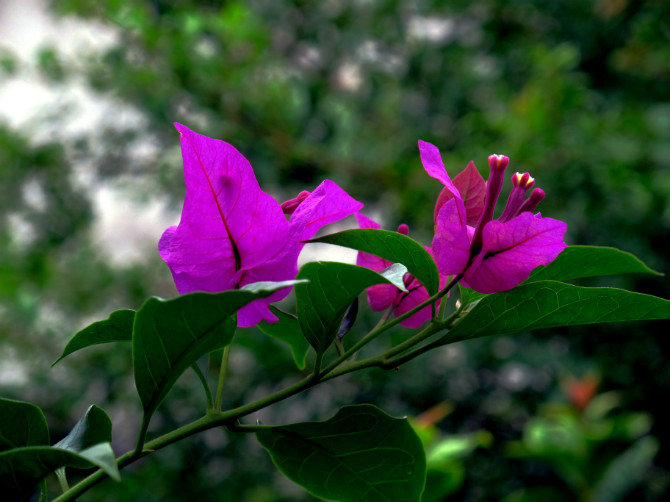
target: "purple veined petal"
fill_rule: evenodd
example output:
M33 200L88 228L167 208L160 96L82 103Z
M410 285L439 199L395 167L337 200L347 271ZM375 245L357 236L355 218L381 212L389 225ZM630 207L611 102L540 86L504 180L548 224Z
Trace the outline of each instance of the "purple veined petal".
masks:
M407 312L425 301L429 299L429 295L425 287L414 278L412 283L407 287L410 293L403 295L395 311L395 316L397 317ZM418 328L431 318L432 312L429 305L400 323L401 325L412 328ZM439 289L444 288L447 282L448 276L440 275ZM438 300L435 307L439 309L439 305L442 300ZM426 246L426 250L432 255L432 250Z
M456 199L462 203L462 198L458 190L449 177L443 162L438 148L430 143L420 140L418 142L421 160L425 170L432 177L438 180L451 192L455 199Z
M399 317L417 306L424 301L428 300L429 296L425 287L418 285L407 294L403 295L403 296L395 310L394 317ZM429 305L406 319L400 322L401 325L411 328L418 328L430 319L432 313Z
M272 313L269 308L270 304L281 300L289 294L291 288L285 288L286 292L279 294L282 290L275 293L269 297L256 300L241 308L237 313L238 323L238 327L252 327L264 320L268 323L276 322L279 318Z
M287 254L283 254L276 260L249 270L245 270L240 281L240 287L256 282L265 281L275 281L277 282L294 279L297 273L297 254L291 255ZM239 310L237 314L239 327L248 327L253 326L264 320L270 323L277 321L279 319L269 310L269 305L279 301L286 297L291 292L291 287L286 287L275 292L269 297L256 300L247 305Z
M436 231L432 243L432 251L440 274L447 275L455 275L463 272L470 258L470 240L473 228L467 227L465 209L462 203L458 204L458 200L454 198L444 204L440 210L436 226Z
M275 250L275 254L269 257L265 262L250 269L245 269L240 282L240 286L259 281L281 281L293 279L297 273L297 259L304 245L301 241L309 239L324 225L337 221L346 217L362 208L363 204L352 198L334 182L327 180L322 183L310 194L304 198L294 211L289 221L289 233L285 244ZM264 299L257 300L238 312L238 326L243 327L252 326L264 319L269 322L273 322L277 319L268 308L269 304L280 300L287 296L291 288L285 288Z
M473 161L470 161L465 169L453 179L453 183L460 194L466 209L467 220L467 224L474 227L477 223L483 211L486 191L486 182L477 169ZM434 220L437 221L437 217L441 208L446 202L454 197L452 191L446 186L439 194L435 207L434 216Z
M298 241L310 240L323 226L341 220L363 208L363 204L353 198L333 181L325 180L301 202L289 219L289 227L292 240L295 234Z
M457 188L463 200L466 210L467 220L467 224L474 227L480 218L484 208L485 197L486 193L486 182L477 169L473 161L470 161L465 169L453 179L454 186Z
M563 239L568 226L563 222L548 218L542 218L529 212L525 212L507 222L491 221L484 228L482 250L465 273L464 278L468 285L477 291L486 294L509 290L526 280L535 267L549 264L567 247Z
M203 291L216 292L237 287L229 282L240 269L253 267L264 262L282 248L287 238L288 225L278 203L260 189L250 164L236 149L227 143L198 134L179 124L174 124L180 133L186 188L186 194L179 225L166 230L159 243L159 254L169 265L179 292Z
M382 284L378 285L372 286L367 289L367 294L369 305L375 311L383 311L390 307L396 301L400 291L398 288L390 284Z
M381 228L380 224L368 217L359 212L356 212L355 216L359 225L359 228L364 229L379 229Z

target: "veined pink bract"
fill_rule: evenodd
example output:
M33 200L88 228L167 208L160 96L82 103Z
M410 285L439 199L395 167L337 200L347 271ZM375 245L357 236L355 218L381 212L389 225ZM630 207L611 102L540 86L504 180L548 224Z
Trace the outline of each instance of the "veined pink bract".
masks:
M296 204L291 205L292 213L288 221L278 201L261 190L250 163L230 144L198 134L180 124L175 125L180 134L186 187L186 194L179 225L170 227L163 234L159 243L160 255L170 268L178 291L182 294L196 291L215 292L239 288L247 284L260 281L281 281L293 279L297 273L297 258L303 246L302 241L309 239L323 226L349 216L362 208L363 204L353 199L334 182L326 180ZM285 288L264 299L257 300L238 311L238 326L244 327L252 326L265 319L269 322L278 320L267 307L270 303L278 301L289 293L290 288Z

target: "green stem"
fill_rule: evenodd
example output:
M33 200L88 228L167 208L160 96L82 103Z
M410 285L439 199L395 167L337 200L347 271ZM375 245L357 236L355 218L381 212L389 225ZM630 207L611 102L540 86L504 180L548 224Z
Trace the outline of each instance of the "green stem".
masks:
M64 467L56 470L55 473L62 491L64 494L70 488L67 479L65 469Z
M445 327L440 323L439 325L433 323L415 336L411 338L399 345L382 354L356 362L351 362L331 371L328 375L323 376L322 381L327 381L352 372L372 367L378 367L384 369L389 369L397 367L413 358L414 356L400 362L395 362L398 360L390 360L393 356L401 353L409 349L424 340L432 336Z
M150 417L148 418L146 414L143 412L141 424L136 445L134 452L134 457L141 458L145 442L149 424Z
M424 353L444 345L444 336L432 342L422 346L413 351L407 353L395 359L389 360L380 366L383 369L387 369L396 368L406 363Z
M357 352L363 347L387 330L413 315L429 305L433 305L439 299L447 295L450 290L461 280L463 274L459 274L452 279L444 288L428 299L414 308L402 315L382 324L378 323L369 333L353 346L324 369L320 374L321 377L326 376L350 357ZM386 313L390 315L390 311Z
M342 356L344 354L345 350L341 339L337 336L336 336L334 340L334 342L338 355L338 356Z
M216 400L213 409L220 412L222 403L223 391L226 377L227 369L230 353L231 343L224 348L222 358L219 374L218 381L216 396Z
M324 370L320 369L323 355L318 354L313 373L299 382L257 401L224 412L220 411L226 370L230 349L230 344L224 348L214 409L201 418L152 440L145 444L148 423L144 415L136 448L120 456L117 460L117 464L120 469L147 455L200 432L217 427L235 425L240 418L297 394L314 386L319 383L356 370L375 366L387 369L403 363L428 350L428 346L435 346L439 342L443 342L445 337L396 359L389 359L405 351L450 325L456 313L445 321L433 321L430 325L415 336L379 356L344 366L335 371L335 369L365 345L381 334L447 294L460 279L460 275L455 277L446 287L418 306L406 313L388 322L389 311L375 328L356 344L344 353ZM108 476L101 468L70 488L51 502L69 502L99 483Z
M206 394L207 404L207 409L213 409L213 399L211 391L208 383L205 376L196 361L196 363L191 364L191 367L196 374L198 378L202 384Z
M234 409L223 412L214 411L188 424L146 443L142 449L127 452L117 459L117 464L120 469L147 455L188 437L203 431L232 423L242 417L299 393L315 385L319 382L317 374L313 374L291 386L290 386L260 400ZM107 474L103 470L98 470L72 487L66 492L51 502L70 502L106 478Z
M39 502L48 502L48 496L46 478L40 482L40 495Z

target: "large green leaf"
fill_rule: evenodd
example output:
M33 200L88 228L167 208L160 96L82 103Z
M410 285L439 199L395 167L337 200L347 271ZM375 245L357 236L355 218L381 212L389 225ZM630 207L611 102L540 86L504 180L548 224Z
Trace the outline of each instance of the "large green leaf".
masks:
M662 319L670 319L670 301L658 297L611 288L586 288L553 281L542 281L520 286L509 291L489 295L481 299L477 305L459 321L449 333L449 340L455 341L497 334L512 333L536 329L600 323Z
M419 502L424 485L426 473L426 462L422 444L407 420L392 418L380 409L370 405L345 406L332 418L324 422L311 422L264 428L256 433L257 439L270 454L274 463L287 477L318 497L341 502Z
M43 413L41 409L35 405L31 403L0 398L0 451L27 446L49 445L49 435L47 423Z
M270 306L271 311L280 319L272 323L261 322L258 327L262 332L289 345L293 355L296 366L301 370L305 368L306 356L310 346L303 334L297 317L281 310L273 306Z
M264 283L262 288L250 287L244 290L232 290L216 294L194 293L167 300L152 298L146 301L136 313L132 339L135 382L144 410L144 427L148 424L149 419L181 374L202 356L229 344L236 327L236 313L240 308L257 299L269 296L276 290L296 284L295 280L273 283Z
M546 266L540 266L533 271L526 283L547 280L566 281L581 278L626 274L648 274L663 275L652 270L632 254L611 247L581 246L569 246L552 262Z
M338 331L347 308L360 293L370 286L386 283L393 284L404 290L400 270L407 270L401 265L395 264L379 274L369 269L348 264L333 262L310 262L303 266L296 277L300 279L308 279L309 283L297 284L295 289L298 317L302 330L307 340L318 353L323 353L331 344Z
M523 284L545 280L566 281L582 278L626 274L647 274L662 275L648 267L632 254L611 247L581 246L569 246L552 262L546 266L538 266ZM459 282L459 287L462 302L466 305L487 296L471 289L463 287Z
M70 340L66 346L62 354L52 365L54 365L68 355L83 348L93 345L118 341L131 341L133 325L135 314L135 310L126 309L116 311L111 313L108 319L96 322L76 333Z
M108 443L102 443L77 453L63 449L47 446L31 446L12 449L0 453L0 492L5 500L18 501L27 499L35 490L40 481L46 476L57 469L63 467L73 467L83 469L95 466L101 467L111 477L116 480L120 479L117 467L115 462L108 463L110 447Z
M320 237L308 242L318 242L334 244L354 249L375 255L395 263L401 263L407 267L408 271L422 283L431 295L437 293L439 286L439 276L437 267L431 256L419 243L408 237L397 232L377 229L353 229Z

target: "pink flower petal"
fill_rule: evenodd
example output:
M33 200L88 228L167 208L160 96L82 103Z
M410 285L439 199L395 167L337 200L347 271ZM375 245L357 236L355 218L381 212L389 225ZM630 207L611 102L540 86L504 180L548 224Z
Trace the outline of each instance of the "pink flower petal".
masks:
M284 244L288 230L286 220L277 202L261 190L249 163L236 149L227 143L195 133L184 126L176 124L181 137L186 193L179 226L167 229L159 243L160 256L169 264L178 290L181 294L196 291L221 291L235 287L230 281L240 269L253 267L263 263Z
M465 209L462 203L458 204L459 200L454 198L445 203L440 210L437 222L435 235L432 242L432 248L440 273L446 275L454 275L462 273L470 257L470 236L472 229L466 225Z
M470 161L465 169L454 178L453 182L461 195L466 209L467 219L467 224L473 227L476 225L483 212L486 192L486 182L477 169L473 161Z
M182 294L194 291L218 292L238 288L257 281L280 281L293 279L297 272L297 259L303 245L300 241L312 237L322 226L350 215L362 208L362 204L354 200L333 182L325 181L299 204L288 222L276 200L261 190L249 162L233 147L227 143L198 134L179 124L175 124L181 136L186 194L179 225L168 228L160 239L159 252L170 268L178 290ZM245 327L255 325L263 319L271 322L277 319L269 310L268 305L285 297L291 288L284 288L268 298L256 300L238 312L238 326Z
M483 249L465 273L464 278L470 286L477 291L487 294L511 289L527 279L533 269L540 265L548 265L567 247L563 239L568 226L563 222L525 212L507 222L491 221L485 226L483 236Z

